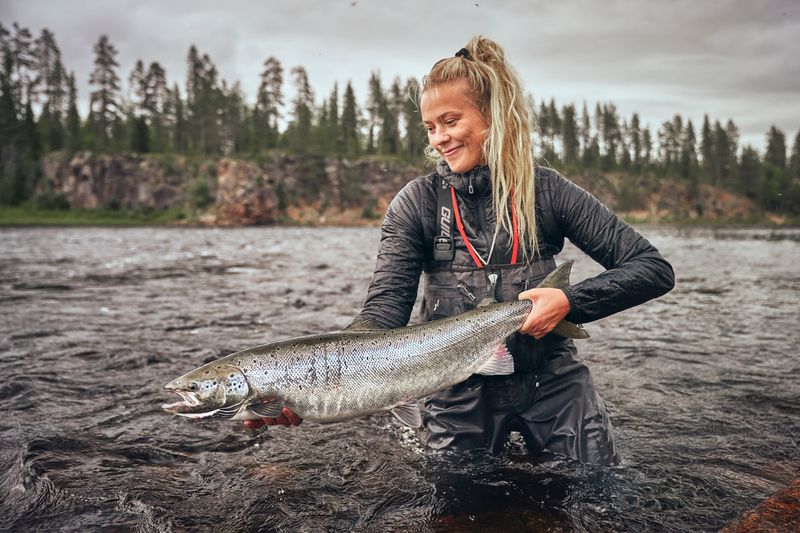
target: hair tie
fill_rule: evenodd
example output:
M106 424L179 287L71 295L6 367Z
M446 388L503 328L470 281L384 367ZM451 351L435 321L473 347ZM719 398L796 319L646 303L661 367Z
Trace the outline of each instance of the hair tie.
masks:
M472 59L471 58L469 52L464 48L461 49L455 53L455 57L462 57L468 60Z

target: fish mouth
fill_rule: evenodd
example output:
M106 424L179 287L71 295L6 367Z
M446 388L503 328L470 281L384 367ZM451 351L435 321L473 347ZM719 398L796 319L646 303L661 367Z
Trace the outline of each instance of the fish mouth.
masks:
M167 387L166 389L181 396L181 400L175 402L162 404L161 407L164 411L176 414L183 414L188 412L192 412L192 410L200 405L200 401L197 397L194 392L186 390L178 390Z

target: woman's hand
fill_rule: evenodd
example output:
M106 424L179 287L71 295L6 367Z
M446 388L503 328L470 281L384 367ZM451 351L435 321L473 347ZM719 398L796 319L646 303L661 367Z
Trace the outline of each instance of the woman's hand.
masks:
M535 288L523 292L518 295L519 300L527 299L532 301L533 308L519 330L521 333L530 335L539 340L550 332L570 311L570 303L562 290L551 288Z
M266 418L247 420L243 422L246 429L253 430L259 429L265 425L273 425L298 426L302 421L302 419L288 407L284 407L280 416L273 418Z

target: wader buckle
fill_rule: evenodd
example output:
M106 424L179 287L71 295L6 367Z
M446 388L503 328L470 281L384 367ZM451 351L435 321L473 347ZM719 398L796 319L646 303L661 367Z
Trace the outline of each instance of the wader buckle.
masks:
M434 238L434 261L453 261L455 253L453 238L450 236L438 236Z

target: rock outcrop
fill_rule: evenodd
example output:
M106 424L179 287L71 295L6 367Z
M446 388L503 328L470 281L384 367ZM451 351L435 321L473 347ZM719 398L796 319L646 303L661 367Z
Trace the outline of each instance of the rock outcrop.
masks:
M51 191L64 196L71 208L91 209L100 208L125 209L185 207L207 211L200 219L207 224L230 225L272 224L284 220L315 224L320 223L351 224L370 223L381 216L394 194L409 181L421 173L420 169L398 161L364 158L354 162L318 156L277 155L263 163L225 158L216 161L192 162L183 156L107 155L79 152L69 157L53 153L43 161L44 182Z
M43 161L44 182L50 190L63 196L72 208L164 209L176 207L201 213L200 222L218 225L251 225L287 222L346 225L373 224L380 219L392 198L406 183L427 171L400 161L365 157L354 161L311 155L275 154L261 162L225 158L198 160L184 156L108 155L79 152L70 157L53 153ZM641 180L618 173L568 176L618 213L637 220L674 222L696 219L707 221L749 220L761 213L753 201L704 184L692 191L687 182L676 180Z
M94 209L99 208L135 208L150 207L158 209L172 207L179 204L183 201L186 180L184 175L165 172L165 167L153 158L129 155L96 155L90 152L79 152L68 158L55 155L44 158L42 165L45 178L54 191L64 195L72 208Z

